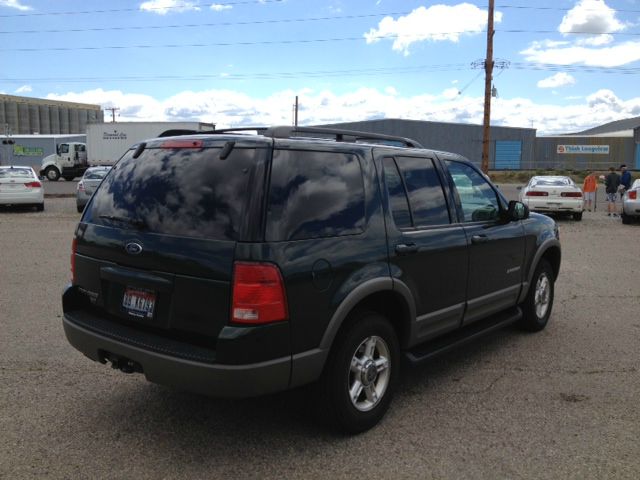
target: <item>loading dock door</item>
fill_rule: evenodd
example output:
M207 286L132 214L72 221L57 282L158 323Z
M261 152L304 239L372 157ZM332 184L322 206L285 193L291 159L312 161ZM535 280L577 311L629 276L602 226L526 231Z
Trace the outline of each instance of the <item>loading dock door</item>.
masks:
M520 169L521 165L522 141L496 141L495 146L495 170L516 170Z

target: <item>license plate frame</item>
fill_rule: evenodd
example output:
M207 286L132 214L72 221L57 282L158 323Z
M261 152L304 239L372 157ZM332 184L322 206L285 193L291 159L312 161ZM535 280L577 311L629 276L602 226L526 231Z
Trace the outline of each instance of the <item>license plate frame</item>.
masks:
M122 299L122 307L128 315L144 319L151 319L153 318L157 301L157 296L155 292L150 290L133 287L126 287Z

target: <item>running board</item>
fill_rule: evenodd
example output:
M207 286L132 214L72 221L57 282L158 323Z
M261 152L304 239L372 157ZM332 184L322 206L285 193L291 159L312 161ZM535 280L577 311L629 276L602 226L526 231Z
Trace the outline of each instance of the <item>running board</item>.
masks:
M489 333L496 331L516 322L522 318L522 312L519 307L515 307L486 319L475 322L468 326L458 330L453 331L445 335L416 346L405 353L406 358L412 363L420 363L431 359L479 338Z

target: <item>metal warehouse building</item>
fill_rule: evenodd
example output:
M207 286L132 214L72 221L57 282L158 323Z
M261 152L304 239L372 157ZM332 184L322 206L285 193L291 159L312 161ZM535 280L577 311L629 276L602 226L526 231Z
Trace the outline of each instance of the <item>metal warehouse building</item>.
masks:
M104 113L99 105L95 105L16 96L0 94L0 133L14 135L37 134L86 134L86 127L87 123L104 122Z
M606 124L574 134L558 136L540 137L536 139L536 162L537 168L559 168L605 170L611 166L617 168L622 164L626 164L629 168L640 169L640 117L617 121Z
M460 154L479 165L482 157L482 149L483 129L481 125L451 123L395 119L381 119L377 120L322 125L361 131L408 137L418 141L426 148L451 152ZM533 168L535 157L536 129L492 126L490 136L489 168L493 170L508 169L528 169Z

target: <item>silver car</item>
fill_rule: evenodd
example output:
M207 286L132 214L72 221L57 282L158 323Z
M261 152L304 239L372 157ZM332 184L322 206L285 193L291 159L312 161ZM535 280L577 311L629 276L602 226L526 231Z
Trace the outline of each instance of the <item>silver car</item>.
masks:
M633 183L630 189L625 192L622 199L622 208L621 219L624 224L629 224L634 218L636 219L640 218L640 179L636 179Z
M91 167L86 170L82 178L77 185L76 203L78 212L81 213L96 189L110 170L111 170L111 166L100 166L96 167Z

